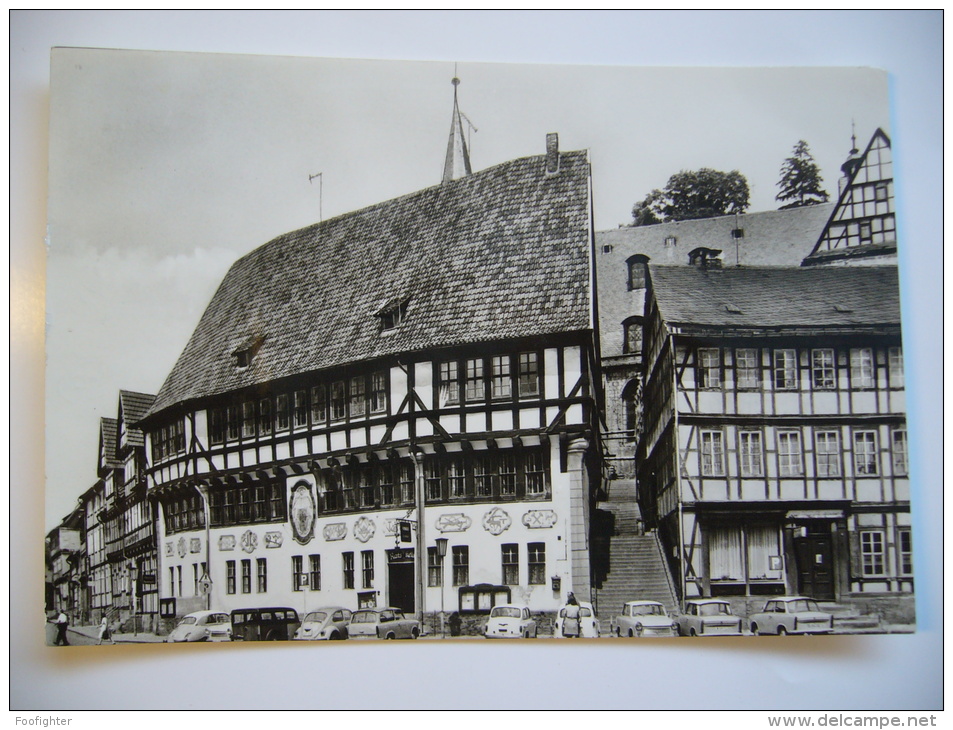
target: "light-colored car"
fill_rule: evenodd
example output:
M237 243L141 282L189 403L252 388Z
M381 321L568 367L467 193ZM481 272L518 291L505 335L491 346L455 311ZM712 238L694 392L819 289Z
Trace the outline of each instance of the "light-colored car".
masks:
M222 612L210 611L206 610L192 613L184 616L165 640L169 643L211 641L231 641L231 624L229 614Z
M756 634L812 634L831 633L833 629L833 614L821 611L815 599L799 596L785 596L768 600L765 604L763 611L749 616L751 633Z
M331 606L317 609L306 614L300 626L292 637L296 640L343 640L348 638L348 624L353 613L348 609L337 606Z
M591 602L578 601L579 615L579 620L580 638L598 638L600 635L600 625L593 608ZM558 611L554 629L554 636L558 638L564 637L563 626L567 609L567 605L563 605Z
M678 627L678 633L682 636L705 636L742 635L742 618L733 614L729 602L718 599L693 599L686 602L684 611L676 620Z
M532 617L530 610L526 605L502 604L492 608L483 632L486 638L537 638L537 623Z
M417 639L420 634L420 626L418 620L406 618L400 609L389 607L383 608L371 608L359 609L352 614L348 627L349 638L411 639Z
M668 637L677 636L678 628L673 618L669 616L663 604L653 601L636 600L625 603L620 614L612 619L612 633L618 637Z

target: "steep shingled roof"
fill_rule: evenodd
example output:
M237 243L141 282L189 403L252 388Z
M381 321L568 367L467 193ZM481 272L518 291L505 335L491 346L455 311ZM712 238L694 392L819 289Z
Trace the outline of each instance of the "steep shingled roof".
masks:
M150 416L174 404L269 382L276 379L402 352L524 336L584 330L591 327L589 168L587 152L562 152L559 173L547 175L543 155L520 159L280 236L240 259L231 267L150 409ZM393 302L406 303L406 318L395 328L383 332L378 314ZM235 353L252 338L263 338L248 367L237 367Z
M100 444L102 451L102 460L106 463L100 463L97 468L113 468L122 466L122 461L116 458L118 430L118 422L116 419L100 417Z
M796 327L807 328L900 325L899 291L897 268L892 266L801 268L788 267L732 268L708 270L684 266L650 266L651 285L662 316L667 323L705 326L751 328Z
M141 430L132 426L145 416L157 396L132 391L120 390L120 409L126 425L127 433L126 439L129 444L135 446L145 445L144 438Z

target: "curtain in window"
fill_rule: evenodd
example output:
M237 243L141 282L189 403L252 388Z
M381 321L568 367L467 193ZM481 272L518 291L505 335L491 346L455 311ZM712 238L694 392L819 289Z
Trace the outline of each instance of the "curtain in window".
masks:
M711 580L744 580L744 575L743 571L741 530L737 527L720 527L711 529L709 533L709 574Z
M780 555L778 531L776 527L766 525L764 526L748 526L747 531L748 555L748 574L750 579L768 579L777 580L781 578L781 571L769 569L769 557Z

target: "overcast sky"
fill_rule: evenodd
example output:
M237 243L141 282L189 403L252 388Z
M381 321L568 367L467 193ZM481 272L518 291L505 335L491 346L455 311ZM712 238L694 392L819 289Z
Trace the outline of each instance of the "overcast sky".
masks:
M278 234L439 183L450 129L453 63L326 60L280 57L61 49L52 56L47 337L47 442L58 446L48 452L47 524L52 527L95 480L99 416L115 417L120 388L156 394L230 263ZM460 107L471 122L471 160L475 170L544 151L545 134L558 131L561 148L591 150L596 230L628 224L633 203L681 169L740 170L750 182L752 211L774 209L780 165L799 139L808 141L829 191L836 192L839 168L850 148L852 123L862 147L878 126L890 132L886 73L870 69L663 69L461 63L458 67ZM308 177L321 172L323 185Z

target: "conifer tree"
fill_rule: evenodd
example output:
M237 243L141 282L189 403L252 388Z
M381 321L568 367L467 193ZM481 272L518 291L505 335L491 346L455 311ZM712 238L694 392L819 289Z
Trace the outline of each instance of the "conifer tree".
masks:
M781 177L777 185L781 189L775 199L779 201L792 201L780 207L782 210L827 202L829 195L822 187L822 180L819 168L809 150L808 145L804 140L800 140L794 147L791 156L785 160L780 171Z

